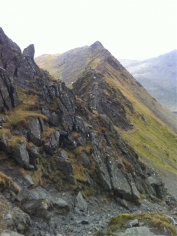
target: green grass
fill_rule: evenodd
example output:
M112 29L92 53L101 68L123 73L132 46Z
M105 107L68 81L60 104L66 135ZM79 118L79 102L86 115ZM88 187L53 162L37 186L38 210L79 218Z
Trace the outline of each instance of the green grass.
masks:
M122 132L123 137L132 145L137 153L151 161L156 165L164 169L172 172L177 174L177 135L167 128L163 123L158 121L149 111L144 109L143 113L144 117L144 121L141 116L138 117L136 113L130 116L130 120L134 125L135 129L131 132L132 131L126 132Z
M166 126L161 120L157 118L149 108L145 106L142 102L137 100L131 92L122 84L118 80L114 80L110 78L105 78L110 86L115 89L117 88L120 89L123 94L133 105L134 109L133 114L129 109L129 108L125 106L125 103L123 104L126 110L127 117L134 126L134 129L127 131L118 129L120 128L115 127L118 131L131 145L139 155L144 157L151 161L156 165L160 167L165 170L167 170L173 173L177 174L177 135ZM147 102L151 103L151 97L146 95Z
M162 230L164 230L164 227L172 232L172 235L175 236L177 235L176 228L175 226L171 224L171 220L170 218L158 213L140 213L140 214L133 215L135 214L123 214L114 218L112 218L108 226L110 229L108 235L112 235L112 233L119 229L125 229L128 222L129 221L134 219L138 219L139 221L144 222L148 225L152 227L158 228Z
M56 54L52 55L50 54L46 54L44 55L43 55L35 59L35 60L39 67L44 69L50 72L50 74L56 78L58 78L59 80L60 76L59 74L58 76L58 71L57 67L54 66L55 59L61 54Z

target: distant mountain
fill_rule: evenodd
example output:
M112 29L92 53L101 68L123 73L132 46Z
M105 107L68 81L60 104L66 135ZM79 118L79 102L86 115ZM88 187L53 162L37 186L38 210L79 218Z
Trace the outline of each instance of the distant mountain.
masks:
M170 52L154 58L149 59L142 61L129 60L123 59L119 59L119 60L122 64L145 88L151 95L167 107L173 112L177 111L177 50L175 50Z

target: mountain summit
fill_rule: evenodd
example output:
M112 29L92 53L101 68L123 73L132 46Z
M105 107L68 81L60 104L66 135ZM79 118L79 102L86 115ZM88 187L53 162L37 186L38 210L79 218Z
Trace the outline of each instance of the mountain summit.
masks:
M141 85L137 83L119 62L98 42L92 45L72 50L60 56L53 56L57 61L60 57L60 68L62 79L57 79L50 75L48 71L39 68L34 61L34 44L30 45L21 52L20 48L7 37L1 28L0 30L0 191L0 235L60 235L78 235L95 234L98 229L105 227L110 218L123 214L118 221L121 225L134 224L133 222L127 222L137 217L132 212L144 212L136 220L135 225L144 224L143 231L150 232L150 227L156 235L160 233L166 235L177 230L171 222L171 218L175 221L172 211L176 203L176 185L171 186L176 178L176 136L173 115L168 112L149 95ZM170 217L161 216L155 224L152 219L156 218L161 210ZM126 229L115 226L111 232L118 228L122 234ZM65 84L65 80L73 84L71 90ZM118 223L116 219L110 222L109 226ZM110 234L110 230L104 232L102 235ZM151 228L151 220L153 224Z
M101 42L97 41L91 45L92 48L96 48L100 47L101 48L102 47L103 49L103 44L102 46Z

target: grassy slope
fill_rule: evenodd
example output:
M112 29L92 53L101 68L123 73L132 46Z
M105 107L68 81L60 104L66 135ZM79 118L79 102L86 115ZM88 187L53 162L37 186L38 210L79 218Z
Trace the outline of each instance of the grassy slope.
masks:
M122 91L125 96L127 96L133 103L135 111L134 114L130 114L129 119L133 123L135 128L131 131L119 131L125 139L129 141L129 143L135 148L136 152L150 160L156 165L164 169L172 172L177 174L177 135L170 130L164 123L154 116L154 114L147 107L143 106L141 102L137 101L134 97L127 93L126 90ZM120 84L119 87L120 89Z
M44 54L40 56L35 59L35 60L39 67L44 69L50 72L51 75L57 78L61 77L60 76L59 74L58 76L58 73L57 68L53 65L55 65L55 62L56 58L60 56L60 54L53 54L55 55L49 54Z

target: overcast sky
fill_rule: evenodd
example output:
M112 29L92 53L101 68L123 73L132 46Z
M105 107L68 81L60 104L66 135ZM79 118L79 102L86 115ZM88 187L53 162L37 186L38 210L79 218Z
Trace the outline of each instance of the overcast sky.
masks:
M35 44L36 56L47 53L53 54L57 53L61 53L73 48L89 45L98 40L117 58L132 59L140 60L157 56L164 53L177 49L177 0L0 0L0 6L1 10L0 19L0 26L8 36L19 45L22 50L30 44Z

